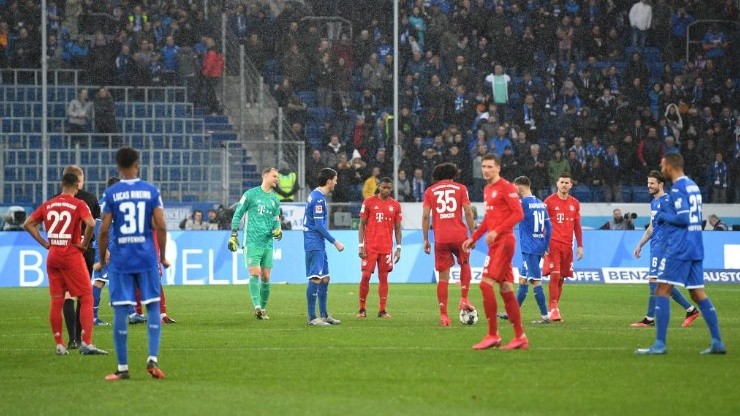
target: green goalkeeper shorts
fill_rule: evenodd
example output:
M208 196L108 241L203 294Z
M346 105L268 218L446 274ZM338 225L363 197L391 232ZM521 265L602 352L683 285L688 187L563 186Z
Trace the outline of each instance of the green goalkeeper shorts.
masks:
M249 246L250 247L245 247L244 252L245 267L248 269L252 267L259 267L265 269L271 269L273 261L273 252L272 248L265 248Z

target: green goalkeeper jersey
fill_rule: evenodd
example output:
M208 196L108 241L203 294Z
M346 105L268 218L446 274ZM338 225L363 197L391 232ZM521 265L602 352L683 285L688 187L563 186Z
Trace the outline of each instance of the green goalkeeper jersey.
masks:
M279 219L280 211L280 203L277 197L273 191L266 192L259 186L245 192L240 200L233 216L231 230L238 230L240 221L246 212L247 216L245 223L245 229L243 241L246 247L261 248L272 248L273 244L273 230L280 228L280 223Z

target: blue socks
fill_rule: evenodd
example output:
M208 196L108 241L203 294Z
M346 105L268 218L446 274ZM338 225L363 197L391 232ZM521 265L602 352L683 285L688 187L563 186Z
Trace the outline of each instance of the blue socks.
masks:
M681 305L684 309L688 309L692 306L677 287L674 286L672 290L671 296L674 301Z
M667 335L667 331L670 320L670 303L668 297L656 296L655 301L656 342L656 344L665 346Z
M313 280L309 280L308 283L306 293L308 312L309 321L316 319L316 313L315 311L316 307L316 299L318 295L319 284L315 283Z
M705 298L697 304L702 314L710 332L713 341L721 341L720 333L718 323L718 317L715 309L709 298Z
M113 339L115 347L118 365L128 365L127 348L127 335L128 317L129 305L113 305Z
M516 297L519 306L521 306L526 298L528 290L529 285L527 284L519 284Z
M656 296L655 294L657 286L657 282L649 282L649 289L650 293L648 303L648 307L646 315L647 317L654 318L655 316Z
M321 317L328 317L327 306L328 282L321 282L318 286L318 294L317 292L320 314Z
M541 314L543 316L547 316L546 299L542 285L533 287L533 292Z
M93 295L93 305L94 319L97 320L98 318L99 302L100 304L102 288L95 285L94 284L92 289Z
M152 302L146 305L147 315L148 345L149 357L157 357L161 338L161 322L159 313L160 309L159 302Z

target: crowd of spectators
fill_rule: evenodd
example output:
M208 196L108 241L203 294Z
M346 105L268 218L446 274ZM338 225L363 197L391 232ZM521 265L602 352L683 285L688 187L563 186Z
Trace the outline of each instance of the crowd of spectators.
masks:
M443 160L458 164L461 181L470 186L472 200L481 200L480 159L491 151L502 156L504 178L528 175L537 194L548 193L559 172L569 170L576 183L602 189L606 201L621 201L621 186L642 185L649 170L657 168L662 154L680 151L687 163L686 172L702 185L710 202L740 201L740 124L738 120L737 11L734 0L409 0L400 2L399 95L400 170L397 181L402 201L417 201L430 181L432 167ZM379 177L392 176L393 21L391 0L289 2L275 15L267 2L245 1L211 2L207 15L200 0L60 0L48 2L49 57L52 67L85 69L91 85L172 85L199 78L208 51L217 50L221 13L226 13L228 41L243 44L251 61L274 82L274 97L285 110L296 134L308 143L306 186L313 186L313 173L325 166L336 167L341 180L334 193L334 201L359 201ZM38 67L40 7L34 0L0 0L0 69ZM689 60L684 58L688 24L710 18L730 22L695 26L705 31L699 44L691 46ZM337 16L352 22L352 35L336 22L309 19L305 16ZM312 106L329 109L329 116L317 121L309 111ZM213 106L210 94L195 94L202 105ZM308 91L316 102L305 102Z

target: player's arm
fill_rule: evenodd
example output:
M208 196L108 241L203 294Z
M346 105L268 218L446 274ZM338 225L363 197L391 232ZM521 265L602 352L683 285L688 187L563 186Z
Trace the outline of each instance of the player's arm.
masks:
M326 228L324 224L324 215L327 215L327 210L325 204L321 201L317 201L317 204L322 204L321 215L316 217L316 210L311 208L311 212L307 214L313 216L314 231L318 232L322 237L330 243L334 245L336 240L329 232Z
M475 244L477 240L479 240L482 235L488 231L488 226L489 218L487 214L486 214L476 230L472 233L471 237L463 242L462 249L467 251L471 249Z
M672 206L672 209L665 207L661 203L661 208L656 215L655 220L660 223L665 222L677 227L686 228L690 223L690 208L687 194L683 194L678 198L674 199L672 196L670 200L672 204L666 204Z
M401 221L400 216L395 223L394 228L396 244L395 257L394 263L398 263L400 259L401 253L402 232Z
M581 223L580 208L580 203L577 203L574 218L574 231L577 244L577 258L578 260L582 259L584 255L583 248L583 235Z
M359 251L359 257L363 259L366 258L366 250L364 244L365 238L365 234L367 222L367 218L361 215L359 224L358 229L358 233L359 245L358 243Z
M49 249L50 245L48 241L43 238L40 234L38 227L40 221L33 216L29 216L24 223L23 227L34 239L36 241L42 246L46 249Z
M430 217L431 207L425 204L423 205L422 222L423 244L424 253L429 254L431 251L431 246L429 241Z
M99 262L102 269L108 261L108 248L110 228L112 221L112 213L104 211L101 222L100 227L98 238L98 244L100 252L99 257Z
M88 249L93 238L94 229L95 225L95 221L91 215L83 220L83 222L85 225L85 229L82 241L78 246L83 252Z
M652 238L652 234L653 228L652 222L651 220L643 235L637 245L634 251L633 256L636 258L640 258L642 247Z
M248 203L247 198L247 193L245 192L239 202L235 210L232 220L231 228L232 232L232 236L234 236L238 230L242 218L246 212Z
M276 205L275 203L274 215L272 225L272 237L279 241L282 239L282 231L280 219L280 204L279 200L275 196Z
M552 235L552 224L548 213L547 210L544 210L544 217L545 215L544 224L544 232L545 230L544 237L547 248L549 245Z
M471 235L474 231L475 227L475 219L473 213L472 205L469 203L463 205L463 209L466 223L469 232Z
M152 216L152 225L156 238L159 249L159 259L162 264L169 263L166 259L165 253L167 237L166 239L167 228L166 223L164 216L164 210L161 206L154 208Z

